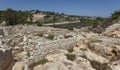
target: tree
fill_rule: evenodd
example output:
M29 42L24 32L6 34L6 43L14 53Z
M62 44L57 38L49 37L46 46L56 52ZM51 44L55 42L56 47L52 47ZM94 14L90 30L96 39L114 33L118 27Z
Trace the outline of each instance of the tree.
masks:
M6 20L6 25L14 25L18 24L17 19L18 19L17 14L18 13L14 10L10 8L6 10L3 15L4 17L5 22Z
M116 12L112 13L112 19L115 20L113 19L118 19L120 16L120 11L114 11Z
M3 12L5 11L0 11L0 23L4 22L3 21Z

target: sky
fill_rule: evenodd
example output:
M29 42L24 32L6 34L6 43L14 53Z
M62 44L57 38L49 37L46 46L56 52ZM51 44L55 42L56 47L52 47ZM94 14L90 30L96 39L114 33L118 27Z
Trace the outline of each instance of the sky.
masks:
M74 15L87 16L98 16L107 17L111 15L111 13L112 13L116 10L120 10L120 0L0 0L0 10L6 10L4 9L11 8L17 10L36 10L36 9L44 11L53 11L63 13L70 15Z

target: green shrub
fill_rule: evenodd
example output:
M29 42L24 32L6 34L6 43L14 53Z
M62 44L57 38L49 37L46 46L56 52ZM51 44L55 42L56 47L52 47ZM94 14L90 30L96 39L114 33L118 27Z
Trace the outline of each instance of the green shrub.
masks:
M92 42L100 42L102 41L95 38L90 38L88 39Z
M40 22L36 22L37 24L37 26L42 26L44 24Z
M64 36L64 38L69 38L74 36L69 35L68 36Z
M68 60L74 61L76 57L75 55L71 54L66 54Z
M97 70L111 70L111 69L108 64L109 63L104 63L102 64L98 62L93 60L94 61L90 61L93 68L95 68Z
M40 64L44 64L48 62L48 60L46 59L42 59L37 62L35 62L28 67L32 69L30 70L33 70L33 67L39 65Z
M46 59L42 59L37 63L42 64L44 64L49 61Z
M54 35L50 34L47 38L51 40L55 39L54 38Z
M73 31L75 29L73 27L69 27L68 30Z
M30 53L31 52L27 51L27 56L30 57Z
M73 52L73 48L72 48L67 51L71 53Z
M22 10L18 11L14 10L10 8L7 9L7 10L2 13L0 11L0 18L2 15L2 22L3 20L6 21L6 25L11 25L24 24L32 24L32 17L33 19L32 13L31 13L28 11L20 11ZM30 18L30 21L28 23L27 19Z
M87 50L86 48L80 48L80 50L84 51L88 51Z
M35 35L41 37L43 36L43 32L40 32Z
M25 24L29 25L33 24L33 22L25 22Z
M118 19L120 16L120 11L114 11L116 12L112 13L112 16L111 16L113 20Z
M17 14L17 12L16 11L9 8L9 9L6 10L3 15L4 17L5 22L6 20L6 25L14 25L18 24L17 19L18 19Z

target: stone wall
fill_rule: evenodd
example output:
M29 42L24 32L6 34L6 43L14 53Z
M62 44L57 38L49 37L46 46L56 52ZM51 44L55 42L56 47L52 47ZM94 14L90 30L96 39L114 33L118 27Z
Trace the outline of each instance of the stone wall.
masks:
M51 53L60 49L64 49L67 50L72 48L80 41L82 37L74 37L72 38L64 39L52 41L53 42L44 42L40 43L42 42L38 43L39 44L35 47L36 48L31 51L33 52L30 52L30 58L26 60L30 60L28 62L29 64L27 65L30 65L34 63L35 62L40 62L38 61L42 59L49 53Z

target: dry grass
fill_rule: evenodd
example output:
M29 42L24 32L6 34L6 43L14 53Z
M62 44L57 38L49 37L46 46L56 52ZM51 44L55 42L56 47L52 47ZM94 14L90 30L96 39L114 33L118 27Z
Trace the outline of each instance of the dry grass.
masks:
M41 59L40 61L36 62L35 62L29 66L30 70L33 70L33 66L34 67L41 64L41 65L47 63L49 61L46 59Z

